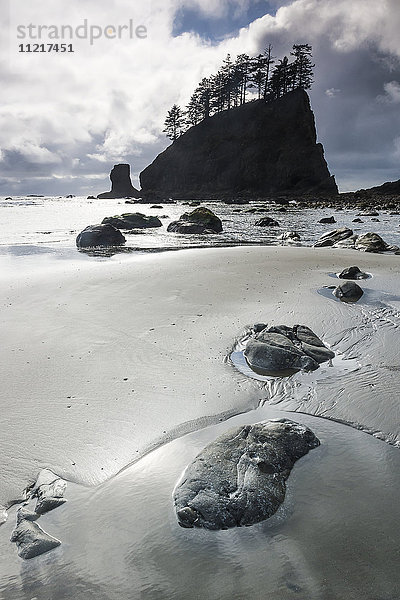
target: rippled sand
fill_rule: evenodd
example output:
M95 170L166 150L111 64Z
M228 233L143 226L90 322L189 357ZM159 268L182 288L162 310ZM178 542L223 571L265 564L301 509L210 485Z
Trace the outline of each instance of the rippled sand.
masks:
M33 598L45 581L47 593L59 598L266 598L374 598L394 600L399 592L396 539L393 524L399 522L398 505L400 453L392 444L399 442L398 394L400 385L397 346L400 311L398 290L399 257L325 249L255 247L203 250L124 258L107 263L49 263L45 271L22 277L10 273L2 290L2 340L0 368L2 381L2 432L0 464L0 503L7 507L45 467L68 480L67 504L41 518L40 526L63 542L60 548L23 564L8 540L16 509L11 507L8 521L0 529L1 592L6 599ZM216 533L181 530L176 524L171 501L172 490L183 469L208 441L233 424L225 418L250 411L232 419L235 425L298 411L289 417L309 425L324 443L297 464L288 482L288 495L278 514L269 521L247 529ZM270 324L308 324L340 357L340 366L269 383L246 376L227 359L235 339L246 325L261 321ZM332 284L331 274L355 263L374 276L362 283L366 295L357 305L343 305L316 292L323 286Z

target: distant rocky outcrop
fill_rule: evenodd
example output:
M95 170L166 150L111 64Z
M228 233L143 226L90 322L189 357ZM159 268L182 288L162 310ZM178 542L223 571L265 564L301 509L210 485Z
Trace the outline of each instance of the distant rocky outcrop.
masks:
M130 164L116 164L111 171L110 176L112 187L111 192L106 192L98 195L97 198L102 199L106 199L127 198L139 198L141 195L137 189L133 187L130 176Z
M212 530L218 530L252 525L270 517L275 513L284 500L286 489L286 481L295 462L314 448L321 444L310 428L286 419L278 419L249 425L243 425L235 428L222 435L204 449L186 469L182 481L177 487L174 493L174 502L179 525L185 528L204 528Z
M386 182L381 185L366 189L360 189L355 193L359 196L393 196L400 195L400 179L393 182Z
M262 100L254 101L213 116L192 127L163 152L140 175L143 195L182 198L222 198L244 194L267 196L278 193L299 194L314 192L336 195L338 191L334 178L330 175L324 156L322 144L316 144L316 132L314 118L307 93L303 90L298 89L273 102L266 103Z

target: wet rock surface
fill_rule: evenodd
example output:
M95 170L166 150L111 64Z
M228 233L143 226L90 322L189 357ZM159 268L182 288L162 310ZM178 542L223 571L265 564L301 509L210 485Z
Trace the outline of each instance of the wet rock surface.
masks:
M291 327L281 325L263 329L259 331L248 341L244 353L247 362L251 368L257 372L276 375L287 374L301 370L310 371L316 370L320 364L333 358L336 354L327 348L314 332L306 326L298 325Z
M352 266L342 270L340 274L337 276L341 279L356 280L364 279L368 278L368 274L363 272L356 266Z
M59 546L62 543L57 539L46 533L37 523L27 519L22 519L13 532L9 541L15 542L18 549L18 555L24 559L30 559L47 552Z
M61 544L61 541L46 533L36 522L43 514L52 510L60 506L66 502L64 495L67 483L48 469L45 469L41 471L35 484L26 491L27 500L25 505L19 508L16 515L16 526L11 535L10 541L15 542L18 548L18 554L21 558L28 559L38 556L53 549ZM35 510L31 510L26 505L33 499L37 499Z
M279 227L279 222L272 218L268 217L265 217L260 219L255 222L255 225L261 227Z
M85 228L76 238L76 244L78 248L109 247L125 245L125 238L118 229L109 224L97 224L95 225L91 225Z
M347 302L352 303L356 302L362 297L364 292L360 286L353 281L346 281L338 286L334 289L333 294L343 302Z
M353 231L345 226L344 228L340 228L326 233L322 235L314 245L316 247L321 247L332 246L338 242L347 239L353 235Z
M179 525L186 528L204 528L214 530L227 529L233 527L253 525L270 517L275 513L284 500L286 489L286 481L295 462L314 448L321 444L311 430L305 426L286 419L278 419L235 428L222 435L204 449L187 468L174 493L174 502Z
M168 232L197 234L212 233L219 233L223 231L222 223L218 216L216 215L210 210L204 207L198 207L191 212L182 214L178 221L174 221L170 223L167 229Z
M398 250L398 247L389 245L378 234L371 232L367 233L359 236L355 243L355 248L362 251L369 252L377 252L394 251Z
M319 220L319 223L324 224L332 224L336 223L334 216L330 216L332 217L325 217Z
M103 219L102 224L109 224L118 229L124 229L128 230L131 229L154 228L161 227L162 224L159 218L155 216L147 216L141 213L125 213L111 217L107 217Z

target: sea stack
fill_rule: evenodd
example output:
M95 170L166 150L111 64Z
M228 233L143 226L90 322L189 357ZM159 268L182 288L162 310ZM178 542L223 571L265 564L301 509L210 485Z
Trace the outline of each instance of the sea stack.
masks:
M280 193L297 195L318 192L335 196L338 192L334 178L330 173L325 159L322 145L317 143L314 117L307 93L299 88L274 101L267 103L261 99L222 112L204 120L179 137L140 174L143 195L170 196L174 198L221 198L243 194L255 196L268 196Z
M111 171L110 176L112 187L110 192L106 192L98 195L97 198L101 199L107 198L111 199L118 198L139 198L141 194L137 189L133 187L130 176L130 164L116 164Z

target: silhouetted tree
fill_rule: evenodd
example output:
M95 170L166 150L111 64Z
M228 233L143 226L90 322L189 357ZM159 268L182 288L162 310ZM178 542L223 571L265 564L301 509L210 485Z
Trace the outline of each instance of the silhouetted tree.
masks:
M295 59L293 64L294 74L294 79L293 88L309 89L313 82L313 69L316 65L312 63L312 46L308 44L294 44L291 54Z
M263 98L266 102L276 99L297 88L309 89L313 82L312 47L308 44L295 44L290 55L295 58L291 63L287 55L275 65L275 58L272 54L272 45L269 44L264 52L254 57L250 57L246 54L240 54L233 62L230 54L227 55L217 73L201 80L191 97L185 113L179 106L174 105L168 113L164 131L170 139L175 140L184 132L186 126L193 126L214 114L246 103L248 90L255 90L250 99L256 95L259 100Z
M170 110L169 110L164 124L165 128L163 131L173 142L184 132L185 128L185 116L182 110L178 105L174 104Z
M267 100L268 95L270 91L270 80L271 68L275 61L275 57L272 56L272 46L270 43L266 49L265 48L264 55L264 60L265 64L264 68L265 72L264 95L264 99Z

